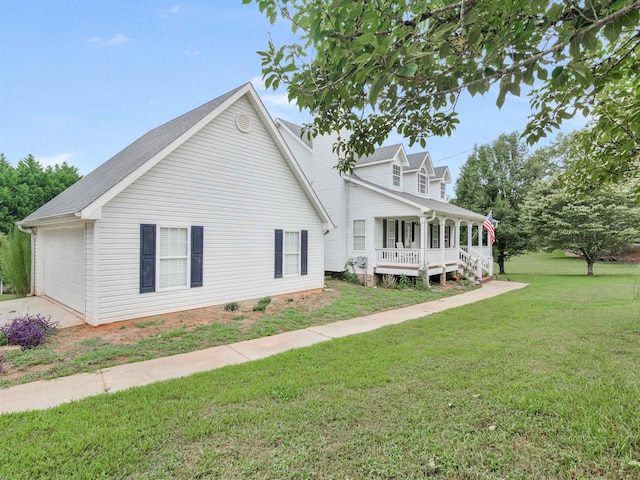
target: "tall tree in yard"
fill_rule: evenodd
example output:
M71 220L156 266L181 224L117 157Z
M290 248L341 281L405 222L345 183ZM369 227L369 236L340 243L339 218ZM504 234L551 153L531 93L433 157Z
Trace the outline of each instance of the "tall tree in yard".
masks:
M638 69L640 0L453 0L449 2L432 0L320 1L316 0L243 0L243 4L255 2L273 24L279 16L290 23L299 42L278 47L271 41L261 55L266 87L286 86L288 95L302 109L317 111L312 129L316 133L351 131L349 138L340 138L336 146L341 158L337 168L350 171L358 156L372 153L394 131L423 146L429 136L450 135L458 122L456 108L460 95L465 91L473 95L486 93L494 83L498 87L497 106L502 106L508 93L519 97L522 86L534 88L531 98L532 113L526 132L528 143L533 143L577 113L588 114L597 102L608 104L607 95L599 95L605 87L622 82ZM629 111L640 112L640 97L632 95L626 107ZM618 148L634 148L629 141ZM612 109L614 117L625 112Z
M522 229L519 223L519 213L522 200L533 184L546 176L551 164L545 155L537 155L529 156L526 146L519 141L517 133L502 135L490 145L476 146L461 169L460 175L456 183L456 198L451 201L462 207L479 212L493 211L493 218L499 222L493 247L496 254L500 274L505 274L505 263L511 256L523 253L531 247L531 235Z
M640 205L630 186L619 186L609 191L595 190L586 195L578 195L564 183L555 177L550 180L536 185L528 195L522 207L522 224L537 241L539 245L548 249L560 249L567 250L585 260L587 264L587 275L592 276L594 264L603 256L619 253L621 249L640 238Z
M43 168L37 159L30 155L19 161L14 168L6 159L4 155L0 153L0 232L9 233L12 229L15 222L24 218L67 188L81 178L76 167L69 166L65 163L58 165Z

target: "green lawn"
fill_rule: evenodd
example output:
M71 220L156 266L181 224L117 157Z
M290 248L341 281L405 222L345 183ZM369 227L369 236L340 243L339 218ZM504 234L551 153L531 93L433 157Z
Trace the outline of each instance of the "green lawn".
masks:
M5 372L16 371L20 376L0 377L0 389L17 384L49 379L85 372L92 372L120 364L140 361L198 350L305 328L314 325L324 324L433 300L465 291L475 287L450 286L445 291L436 286L430 291L420 291L408 289L398 290L364 288L358 285L329 279L326 285L339 293L335 301L323 306L308 305L309 310L305 313L288 306L284 308L269 308L257 321L246 327L243 314L236 315L237 320L216 321L215 317L205 324L193 328L189 327L189 320L195 313L188 311L183 313L184 326L173 329L163 328L160 333L147 336L129 344L99 337L76 341L70 344L64 340L69 333L64 329L59 330L41 346L35 349L13 351L5 354L4 363ZM162 319L135 323L135 328L143 328L162 323Z
M17 298L16 297L16 295L12 294L4 294L0 295L0 301L8 300Z
M328 342L258 361L106 396L95 397L46 411L1 416L0 478L276 478L393 479L416 478L476 479L497 478L640 478L640 267L596 264L596 276L589 278L583 261L541 254L511 260L506 265L510 280L529 282L531 286L492 299L368 333Z

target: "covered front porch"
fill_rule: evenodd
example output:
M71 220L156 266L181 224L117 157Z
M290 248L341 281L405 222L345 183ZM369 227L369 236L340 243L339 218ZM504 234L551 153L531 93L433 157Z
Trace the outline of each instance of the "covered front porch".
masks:
M413 276L418 276L422 270L429 276L452 272L466 272L479 281L493 275L493 263L492 254L487 235L479 221L425 215L416 217L376 218L374 222L375 244L374 273Z

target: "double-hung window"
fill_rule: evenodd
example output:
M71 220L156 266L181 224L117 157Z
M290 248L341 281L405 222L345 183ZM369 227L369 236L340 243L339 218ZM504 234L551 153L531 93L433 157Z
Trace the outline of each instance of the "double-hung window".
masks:
M159 288L165 288L187 286L188 258L188 228L161 227L159 241Z
M418 175L418 193L423 195L427 193L427 178L425 174L421 172Z
M440 185L440 194L442 200L446 199L446 186L444 182L441 182Z
M365 220L353 220L353 251L365 251Z
M203 226L179 227L158 227L154 224L140 224L140 293L156 292L156 286L160 289L168 289L178 287L203 287L203 259L204 255Z
M309 237L308 230L288 231L281 229L275 229L274 256L274 278L282 278L283 276L308 275L308 253Z
M286 276L299 274L300 258L300 232L294 231L284 231L284 275Z
M394 164L392 168L392 178L393 186L395 186L399 187L400 185L400 180L401 170L399 165Z

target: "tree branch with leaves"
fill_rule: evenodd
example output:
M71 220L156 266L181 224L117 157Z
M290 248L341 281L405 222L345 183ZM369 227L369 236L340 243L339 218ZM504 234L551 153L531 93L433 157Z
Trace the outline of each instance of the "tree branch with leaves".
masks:
M279 16L288 21L300 40L295 44L277 46L272 41L261 54L265 86L275 88L286 86L288 97L302 109L309 109L317 113L309 130L314 134L348 131L351 135L339 139L335 149L340 156L339 171L350 171L359 156L372 153L394 131L408 138L410 146L417 143L424 147L429 136L450 135L458 122L456 107L461 93L485 94L494 83L500 86L496 105L502 106L508 94L521 95L521 85L536 86L531 101L534 111L526 131L527 141L533 143L579 112L586 112L597 94L615 77L637 61L637 51L628 38L638 33L640 0L572 0L561 2L546 0L463 0L455 2L412 0L325 1L307 0L243 0L244 4L255 2L273 24Z

